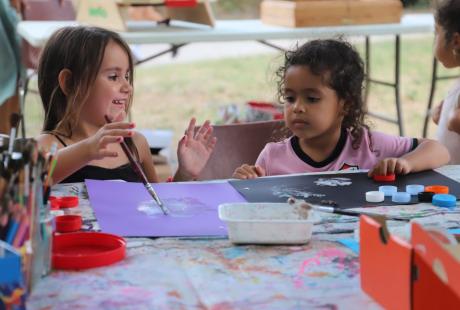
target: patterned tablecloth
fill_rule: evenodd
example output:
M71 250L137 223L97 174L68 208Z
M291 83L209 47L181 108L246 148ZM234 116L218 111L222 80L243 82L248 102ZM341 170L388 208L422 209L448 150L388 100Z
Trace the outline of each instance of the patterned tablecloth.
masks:
M378 305L360 289L359 256L336 240L354 237L358 223L356 218L326 214L316 224L311 242L303 246L234 246L226 239L160 238L127 238L127 256L125 260L111 266L81 271L54 271L38 283L29 297L27 306L31 309L75 309L79 308L98 309L311 309L380 309ZM417 221L430 225L439 225L445 228L460 228L459 207L452 210L442 209L425 204L407 206L375 208L375 212L392 215L417 217ZM99 230L88 200L84 184L70 184L57 186L53 191L55 195L76 194L82 199L76 211L84 215L84 230ZM390 231L408 239L409 225L397 222L389 222ZM447 166L437 170L453 178L460 179L460 166Z

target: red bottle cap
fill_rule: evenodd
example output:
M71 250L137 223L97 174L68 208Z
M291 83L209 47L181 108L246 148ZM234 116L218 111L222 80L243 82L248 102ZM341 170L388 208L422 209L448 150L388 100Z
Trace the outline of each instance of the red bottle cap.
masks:
M81 216L77 215L63 215L61 216L57 216L55 220L56 226L56 231L60 233L64 233L77 231L81 229L82 224L82 220Z
M374 181L379 182L391 182L395 181L396 177L395 174L389 174L387 175L373 175L373 177Z
M57 210L63 208L70 208L77 207L79 203L79 200L77 196L64 196L58 197L54 196L50 196L49 199L50 205L52 210Z

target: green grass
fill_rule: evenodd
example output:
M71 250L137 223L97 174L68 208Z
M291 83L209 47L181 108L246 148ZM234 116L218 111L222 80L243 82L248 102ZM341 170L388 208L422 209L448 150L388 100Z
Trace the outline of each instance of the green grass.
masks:
M188 64L172 64L153 66L141 66L136 68L134 104L132 114L138 128L170 128L174 130L177 138L182 134L191 116L196 116L200 122L207 118L215 122L219 120L219 109L224 106L233 103L243 108L248 100L274 100L276 92L274 73L281 60L280 54L274 54L196 62ZM420 136L429 93L432 61L432 48L433 36L402 36L401 83L401 97L406 134L410 136ZM371 69L373 78L393 81L393 63L394 47L393 40L379 40L372 41ZM390 115L395 114L393 92L391 88L376 85L372 85L370 90L369 109ZM26 108L26 123L28 135L35 135L39 133L43 118L40 102L37 94L30 93L27 97ZM398 133L396 126L370 118L373 128L396 134ZM451 84L452 80L438 82L435 103L439 102ZM357 48L362 52L363 44L358 44ZM32 82L31 88L36 90L36 82ZM430 125L432 135L436 126ZM446 74L446 70L442 69L440 74ZM448 74L458 73L457 71Z

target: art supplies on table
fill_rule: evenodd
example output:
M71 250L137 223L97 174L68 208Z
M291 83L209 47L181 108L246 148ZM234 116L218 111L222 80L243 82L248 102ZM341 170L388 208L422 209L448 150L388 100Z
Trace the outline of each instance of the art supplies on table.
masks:
M24 293L29 292L41 277L50 271L51 253L52 218L49 213L47 205L44 201L44 191L43 184L47 180L51 186L51 162L46 153L39 151L36 140L23 138L15 139L15 129L12 129L11 135L0 139L0 195L0 235L2 246L0 252L0 265L7 260L18 259L19 263L9 268L8 272L21 275L21 282L15 282L17 287L12 291L0 276L0 306L11 307L13 302L17 302L18 290ZM6 244L10 249L5 250Z
M394 186L398 192L405 192L407 185L416 184L426 186L436 185L437 190L440 185L443 189L448 188L451 195L460 197L460 184L454 180L432 170L404 175L398 175L394 182L377 182L367 176L367 172L323 173L268 177L248 180L230 180L229 183L249 202L284 202L290 197L304 200L308 203L316 205L322 205L326 202L334 202L334 207L341 209L356 208L370 206L386 206L404 204L415 204L420 202L416 194L409 194L409 201L405 194L398 194L394 202L391 195L384 194L384 200L380 202L366 202L366 193L379 190L381 186Z
M124 140L123 139L120 143L123 151L129 160L130 164L132 168L138 176L140 180L149 194L160 208L163 214L167 215L169 210L165 207L155 191L150 183L147 178L140 164L135 157ZM105 115L105 119L107 123L112 123L109 117Z
M244 198L227 182L195 182L173 183L161 183L152 185L170 211L169 215L165 216L153 201L141 183L135 183L111 181L85 180L90 202L102 231L108 233L115 234L126 237L153 237L176 236L223 236L228 235L225 226L219 219L217 215L218 205L228 202L245 202Z

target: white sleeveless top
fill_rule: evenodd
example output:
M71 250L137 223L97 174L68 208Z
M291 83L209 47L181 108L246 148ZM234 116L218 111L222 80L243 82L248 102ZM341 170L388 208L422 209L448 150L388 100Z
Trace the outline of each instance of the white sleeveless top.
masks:
M437 130L437 137L438 141L445 145L449 151L451 158L450 164L460 164L460 136L457 132L449 131L447 128L448 123L454 110L459 108L460 92L460 78L446 95L441 112Z

